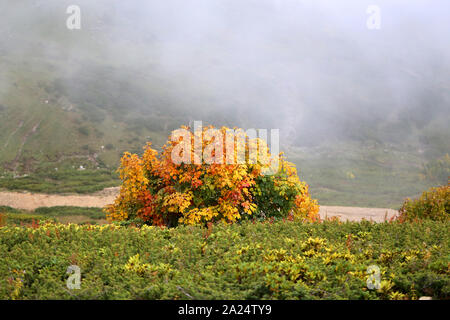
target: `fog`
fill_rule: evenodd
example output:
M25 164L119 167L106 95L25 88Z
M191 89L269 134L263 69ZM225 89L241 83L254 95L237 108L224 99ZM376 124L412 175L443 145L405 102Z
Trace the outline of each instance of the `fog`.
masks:
M71 0L48 0L36 1L0 0L0 59L6 56L19 62L29 61L30 74L39 65L44 69L54 61L55 80L63 79L64 85L74 96L83 94L77 75L82 72L95 78L83 85L97 84L100 91L117 99L125 94L124 90L132 90L139 101L128 106L125 102L119 106L124 114L132 110L138 114L167 113L183 124L197 119L216 124L249 128L279 128L283 144L310 145L341 138L361 140L375 138L384 141L420 140L421 129L441 130L448 135L450 100L450 3L446 0L420 1L380 1L222 0L163 0L159 1ZM66 26L68 5L78 5L81 10L81 30L68 30ZM381 10L380 30L370 30L366 23L370 15L366 11L369 5L377 5ZM0 72L0 100L10 87L7 65ZM99 72L98 65L113 70L105 77ZM123 83L120 90L106 84L113 80Z

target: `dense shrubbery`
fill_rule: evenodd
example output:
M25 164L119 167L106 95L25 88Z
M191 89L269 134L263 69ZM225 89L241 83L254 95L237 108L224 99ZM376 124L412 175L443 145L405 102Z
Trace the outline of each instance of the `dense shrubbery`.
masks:
M400 210L400 214L399 219L403 221L409 221L417 219L428 219L444 221L450 221L450 182L448 185L430 189L430 190L424 192L420 198L415 200L407 199Z
M0 227L0 299L299 299L415 299L424 295L439 299L450 299L449 243L448 222L426 220L406 223L340 223L336 222L306 223L285 220L271 223L248 221L231 225L217 224L208 227L186 226L171 229L144 226L140 229L110 225L100 226L57 225L51 224L33 228L15 227ZM65 286L69 276L66 272L69 264L81 267L81 289L71 291ZM377 265L381 270L379 290L367 289L367 267Z
M307 185L299 179L294 165L281 158L279 162L279 171L273 175L264 175L263 170L273 165L272 161L265 164L259 153L254 164L249 161L249 146L258 147L270 160L271 156L266 143L259 139L250 139L245 150L245 164L211 163L195 164L194 140L197 135L204 142L202 146L203 155L216 141L207 139L207 131L213 127L205 127L190 137L187 143L191 149L187 157L189 161L177 163L171 158L178 145L187 141L171 140L164 146L161 156L147 144L142 158L135 154L126 153L121 160L120 175L123 182L120 193L114 204L106 209L110 220L120 221L137 219L152 225L161 225L174 226L179 223L188 224L203 224L216 221L232 222L255 217L289 217L312 221L318 218L318 206L316 201L310 198ZM213 156L219 157L221 147L223 152L223 158L227 157L226 141L222 141L219 149L214 146ZM236 163L237 143L233 146L233 158ZM221 128L223 138L228 128Z

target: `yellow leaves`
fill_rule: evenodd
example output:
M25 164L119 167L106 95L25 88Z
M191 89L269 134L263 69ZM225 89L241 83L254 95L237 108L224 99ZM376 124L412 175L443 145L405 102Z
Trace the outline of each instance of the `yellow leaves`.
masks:
M377 291L382 294L387 295L392 288L394 287L394 283L390 280L382 280L380 284L380 288Z
M184 213L187 208L191 205L191 203L193 196L192 192L184 193L176 192L172 194L165 197L163 202L163 206L168 212L177 213Z
M21 270L13 269L12 272L14 276L9 278L9 282L12 287L11 299L14 300L18 299L20 296L23 286L25 271L26 270Z
M257 209L257 205L252 203L246 202L242 204L244 212L250 215L252 215L256 210Z
M290 257L291 257L285 249L281 248L282 249L278 249L268 250L267 254L264 255L264 260L268 262L275 261L284 261Z
M199 224L203 222L207 222L212 220L213 218L218 216L217 206L212 206L214 207L201 208L203 209L195 208L193 209L184 214L179 220L180 223L183 223L189 225L194 225Z
M322 259L324 265L328 265L332 263L333 262L333 258L329 256L327 256L323 257L323 261Z
M145 177L143 167L143 160L139 158L139 156L135 154L131 154L127 152L125 152L121 160L121 165L119 169L120 176L123 181L126 182L126 186L130 189L134 189L139 186L140 183L144 185L148 183L148 179Z
M146 186L150 181L145 177L144 168L144 162L138 155L125 152L121 160L121 164L119 168L120 177L123 181L119 195L113 205L107 206L105 210L107 214L107 219L111 221L121 221L126 220L129 216L129 206L135 206L139 201L140 193L146 190Z
M311 199L307 193L302 195L298 195L295 200L295 206L293 212L294 218L307 220L308 221L316 221L320 219L319 214L319 206L316 200Z
M144 274L148 266L147 264L143 264L140 260L140 256L141 255L137 254L136 255L129 258L128 262L124 265L124 269L127 271L132 271L136 273L141 275Z
M313 238L314 237L310 237L304 242L304 246L308 248L313 248L316 250L325 246L327 242L327 240L322 238L317 237Z
M392 300L406 300L407 298L408 297L404 294L400 292L394 291L389 294L389 299Z
M144 148L144 153L142 159L143 162L146 170L149 171L151 171L153 166L156 164L157 164L157 156L158 152L155 150L151 148L151 144L149 141L146 146Z
M105 207L104 211L106 212L106 217L108 221L123 221L127 219L128 217L128 213L127 211L122 209L118 200L117 199L115 205L110 205L106 207Z
M226 152L230 153L238 163L199 163L173 162L172 154L179 141L168 140L161 154L152 148L149 142L145 147L142 157L128 152L124 153L119 170L120 176L123 181L119 195L113 204L105 209L109 220L119 221L138 218L154 225L171 225L178 217L178 223L193 224L201 224L211 221L222 221L226 223L232 223L258 212L258 207L265 212L264 204L258 202L266 193L270 194L270 181L262 190L258 184L264 176L263 169L272 165L264 161L268 159L272 162L274 158L264 140L250 138L247 143L240 146L235 142L234 146L226 145L223 156L227 160ZM291 212L291 217L303 220L314 221L318 219L318 203L310 198L307 185L300 181L295 166L285 160L280 153L279 169L282 175L272 178L275 184L275 191L280 194L281 199L276 199L277 206L288 205L289 208L274 208L280 212ZM212 143L209 138L205 140L207 132L213 126L209 126L191 136L191 161L196 157L194 136L202 138L207 145ZM235 128L233 135L242 133L244 137L248 135L242 130ZM251 154L254 150L261 150L263 155ZM214 157L221 154L222 150L214 150ZM218 130L223 133L228 132L228 128L224 127ZM254 163L249 161L252 156L256 156ZM200 145L200 151L204 151L205 145ZM271 199L270 195L264 199Z
M162 276L171 278L179 273L179 271L173 269L170 264L160 263L156 265L151 264L142 262L139 254L137 254L129 258L127 263L124 265L123 269L126 271L132 272L142 276L148 275L149 276Z

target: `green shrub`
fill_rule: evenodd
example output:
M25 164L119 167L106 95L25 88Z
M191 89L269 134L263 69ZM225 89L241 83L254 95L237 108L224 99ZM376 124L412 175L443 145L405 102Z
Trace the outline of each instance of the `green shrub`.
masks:
M419 199L412 200L410 199L406 199L400 211L399 219L403 221L410 221L416 219L428 219L444 221L448 221L450 217L450 183L449 185L435 188L425 191Z
M56 206L54 207L43 207L37 208L34 212L37 214L44 215L52 217L65 216L73 216L80 215L89 217L93 219L105 219L105 214L102 209L103 208L87 207L61 206Z
M55 220L47 216L32 214L22 213L16 214L18 213L7 213L5 214L6 220L6 224L9 225L15 225L28 224L37 223L41 224L47 222L54 222Z
M425 220L414 222L373 223L369 222L353 223L326 222L320 223L304 223L280 220L272 223L249 221L230 225L214 224L207 228L195 226L181 226L172 229L145 226L140 229L113 225L89 226L50 224L32 228L18 227L0 227L0 299L416 299L424 295L439 299L450 299L449 241L448 222ZM78 265L81 270L81 287L77 290L69 290L66 285L69 276L66 272L69 265ZM367 287L367 268L373 264L380 268L381 288L372 290Z
M22 211L18 209L13 208L8 206L0 206L0 213L22 213Z

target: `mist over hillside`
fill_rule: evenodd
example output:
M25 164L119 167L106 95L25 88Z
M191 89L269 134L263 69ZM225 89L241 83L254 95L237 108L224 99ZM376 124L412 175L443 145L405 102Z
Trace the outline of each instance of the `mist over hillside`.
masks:
M170 131L193 120L234 127L280 129L281 146L300 158L298 148L347 143L368 146L373 144L403 146L423 152L425 160L444 155L450 148L450 62L449 21L450 3L444 0L424 1L355 1L243 0L87 1L43 0L26 1L0 0L0 92L0 161L8 171L34 171L42 163L58 163L68 158L83 157L95 167L116 166L121 153L126 150L137 151L150 139L159 147ZM381 9L381 30L369 30L366 25L367 7L376 3ZM74 4L81 8L81 30L70 30L66 27L67 7ZM371 158L362 151L354 155L355 159ZM353 159L344 163L351 167ZM423 160L416 158L414 166ZM396 167L390 162L389 171Z

